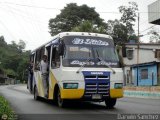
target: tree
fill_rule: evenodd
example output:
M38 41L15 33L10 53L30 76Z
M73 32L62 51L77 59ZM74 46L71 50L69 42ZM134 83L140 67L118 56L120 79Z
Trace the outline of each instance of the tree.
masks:
M23 51L21 50L25 49L26 45L26 44L23 40L19 40L18 46L19 50Z
M4 36L0 36L0 47L4 47L8 44L5 42Z
M114 20L110 20L106 23L108 23L108 27L107 32L110 36L111 35L114 40L114 41L116 44L120 44L124 43L128 41L128 30L126 26L121 23L120 22L120 21L116 19Z
M93 24L91 24L93 23L87 20L85 21L83 21L80 25L73 28L72 31L77 32L89 32L100 33L104 33L105 34L106 33L106 29L102 26L99 26L99 27Z
M149 31L148 34L149 36L150 34L150 43L160 43L160 35L156 29L153 29Z
M90 20L93 25L102 26L105 28L107 28L107 24L105 23L103 19L101 19L99 15L95 10L96 9L92 7L88 7L87 5L76 6L78 5L75 3L69 3L71 4L67 4L67 6L62 9L60 14L55 17L57 18L51 19L49 21L49 25L50 33L52 36L60 32L69 31L70 31L77 26L79 26L82 22L83 21L88 20L89 22Z
M11 44L7 44L5 41L4 37L0 37L0 60L1 64L0 65L0 69L2 70L8 75L16 77L16 79L19 79L23 81L24 79L24 72L26 71L28 62L29 61L29 57L30 51L22 51L25 47L25 42L22 40L21 39L17 45L15 41L10 42L12 43ZM4 45L1 44L3 43Z
M134 32L133 26L135 25L132 23L136 21L137 14L136 13L138 10L138 6L136 2L129 2L129 6L120 6L119 8L119 12L122 13L122 16L120 20L123 24L124 23L128 30L129 35L132 35Z

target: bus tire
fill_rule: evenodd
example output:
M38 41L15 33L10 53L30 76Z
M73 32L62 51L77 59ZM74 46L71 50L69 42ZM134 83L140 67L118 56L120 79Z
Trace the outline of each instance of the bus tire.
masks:
M38 91L36 85L34 88L34 100L39 100Z
M107 98L105 101L106 107L109 108L113 108L116 104L117 99L115 98Z
M66 106L66 101L63 99L61 97L60 89L58 89L57 94L57 102L58 106L63 108L64 107Z

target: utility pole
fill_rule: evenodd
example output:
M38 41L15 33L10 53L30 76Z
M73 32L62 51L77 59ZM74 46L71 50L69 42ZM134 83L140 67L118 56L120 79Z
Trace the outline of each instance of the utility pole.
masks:
M138 34L137 47L137 64L139 64L139 41L140 37L139 32L139 12L138 15ZM137 87L139 84L138 83L139 79L138 75L139 76L138 74L139 72L139 68L137 68Z
M138 15L138 34L137 47L137 64L139 64L139 41L140 37L139 28L139 12Z

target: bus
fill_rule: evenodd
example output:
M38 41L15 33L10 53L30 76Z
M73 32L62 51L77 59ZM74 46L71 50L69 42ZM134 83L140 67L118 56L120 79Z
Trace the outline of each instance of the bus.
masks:
M28 83L28 88L30 92L34 94L35 101L41 97L47 99L56 101L59 107L64 107L67 103L67 101L72 100L90 101L97 102L105 102L106 106L111 108L115 106L117 99L123 97L123 72L118 56L114 42L111 36L103 34L82 32L62 32L55 36L54 36L52 40L41 46L31 52L30 59L33 63L33 73L31 78L29 74ZM42 72L40 68L39 69L39 64L42 59L43 55L47 55L48 69L48 73L46 81L47 83L46 88L42 78ZM47 95L45 95L45 89L47 89Z

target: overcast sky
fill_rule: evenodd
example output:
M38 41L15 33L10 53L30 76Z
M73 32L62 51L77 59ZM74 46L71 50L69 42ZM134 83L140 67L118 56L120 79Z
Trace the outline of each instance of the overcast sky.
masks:
M71 3L76 3L79 5L86 4L91 7L95 7L95 9L105 21L109 20L120 19L121 14L118 14L118 7L122 5L127 5L130 0L0 0L0 36L2 35L4 36L7 43L9 43L13 40L17 42L21 39L25 41L26 43L26 50L30 49L32 50L44 43L52 39L48 31L49 31L48 26L48 22L50 18L54 18L57 14L59 14L61 9L63 9L66 4ZM147 28L148 28L153 25L148 23L148 11L147 6L152 3L156 1L157 0L131 0L137 2L139 6L140 17L140 32L141 34L145 34L148 32ZM148 42L149 38L146 36L140 39L144 42ZM136 34L137 32L137 22L135 28ZM48 9L48 8L52 8L53 9Z

